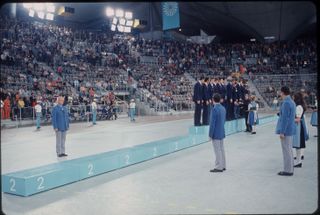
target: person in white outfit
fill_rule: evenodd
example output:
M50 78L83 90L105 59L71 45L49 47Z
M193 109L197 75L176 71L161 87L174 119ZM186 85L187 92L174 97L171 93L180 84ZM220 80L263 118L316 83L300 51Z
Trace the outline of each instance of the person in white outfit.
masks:
M129 106L129 109L130 121L133 122L135 121L135 111L136 105L134 99L131 99Z
M42 101L37 101L37 103L34 108L35 108L36 116L36 124L37 130L39 130L41 126L40 124L42 112L42 108L40 104L41 102Z
M297 160L296 165L293 166L295 167L302 168L302 161L304 158L303 152L306 146L306 142L309 138L307 126L304 115L305 111L307 108L305 101L304 101L302 93L299 92L294 95L294 101L296 105L296 114L295 118L296 130L296 135L294 135L293 140L293 146L296 150L296 156L297 157L293 158Z
M93 125L96 125L96 120L97 112L97 108L96 99L94 99L91 104L92 119L92 120Z

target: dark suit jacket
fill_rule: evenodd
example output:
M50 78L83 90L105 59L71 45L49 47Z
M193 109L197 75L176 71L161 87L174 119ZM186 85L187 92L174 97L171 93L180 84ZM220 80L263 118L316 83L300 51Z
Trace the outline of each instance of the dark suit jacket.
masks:
M203 93L202 84L198 83L200 82L198 80L197 82L194 86L194 90L193 99L194 102L201 101L203 98Z

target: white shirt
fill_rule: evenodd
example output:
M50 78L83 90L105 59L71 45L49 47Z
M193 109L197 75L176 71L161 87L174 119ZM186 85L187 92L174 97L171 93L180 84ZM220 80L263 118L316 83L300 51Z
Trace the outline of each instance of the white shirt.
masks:
M296 108L296 117L302 118L301 117L303 113L303 107L300 105L299 104Z
M133 108L131 109L135 108L136 104L134 102L130 102L129 107L129 108Z
M91 105L92 110L97 110L97 106L96 102L92 102Z
M37 113L41 113L42 112L42 108L40 104L36 104L38 105L34 105L36 106L34 107Z
M4 106L4 103L1 99L1 108L5 107Z
M253 106L252 103L249 103L248 108L249 111ZM256 104L256 110L253 111L256 112L257 112L259 108L259 106L257 102Z

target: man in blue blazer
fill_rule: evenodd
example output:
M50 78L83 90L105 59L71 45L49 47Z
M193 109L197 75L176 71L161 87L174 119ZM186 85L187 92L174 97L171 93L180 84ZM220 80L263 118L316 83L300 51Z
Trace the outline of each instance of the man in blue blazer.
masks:
M285 176L293 176L294 164L293 154L292 150L293 138L296 132L295 125L295 120L296 106L293 100L291 99L290 94L290 89L285 86L281 88L281 97L283 100L283 102L280 108L279 117L277 124L276 130L276 134L279 134L280 136L281 143L283 156L284 167L284 171L279 172L278 175Z
M201 121L201 112L203 100L203 90L202 86L204 78L205 77L201 77L196 83L194 86L194 89L193 100L195 104L194 122L195 127L196 126L200 126L201 124L200 119Z
M64 102L64 98L63 96L59 96L57 100L58 104L53 108L52 113L52 124L56 134L56 152L58 157L68 156L65 153L65 147L66 133L69 128L69 117L68 110L65 105L63 107Z
M225 137L225 131L224 127L226 116L226 111L223 105L220 104L221 98L220 94L216 94L213 96L213 100L214 106L211 111L211 115L209 132L209 136L212 141L214 149L216 159L215 164L215 168L209 171L212 172L223 172L225 169L226 171L225 153L224 149L223 140Z

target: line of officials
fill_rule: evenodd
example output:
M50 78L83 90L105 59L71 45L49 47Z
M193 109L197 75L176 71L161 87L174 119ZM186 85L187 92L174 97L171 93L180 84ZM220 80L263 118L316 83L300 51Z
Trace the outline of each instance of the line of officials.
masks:
M213 106L213 95L219 94L221 98L221 104L225 107L226 111L226 121L236 119L242 117L248 118L248 112L246 111L250 102L250 100L248 96L249 92L246 80L242 79L230 78L227 79L223 78L206 78L202 76L196 83L194 86L193 100L195 104L194 125L197 126L205 125L209 125L210 113L211 109ZM247 126L247 130L249 130L248 125Z

